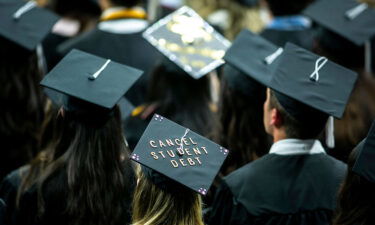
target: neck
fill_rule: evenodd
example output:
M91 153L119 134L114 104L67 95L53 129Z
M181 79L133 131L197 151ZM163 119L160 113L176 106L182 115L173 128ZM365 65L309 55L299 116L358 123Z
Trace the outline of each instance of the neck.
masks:
M273 140L274 143L284 139L285 139L289 138L287 137L284 130L278 129L276 129L272 132Z

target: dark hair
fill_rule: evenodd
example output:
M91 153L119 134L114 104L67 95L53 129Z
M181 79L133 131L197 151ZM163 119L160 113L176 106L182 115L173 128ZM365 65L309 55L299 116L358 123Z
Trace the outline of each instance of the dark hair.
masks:
M113 5L118 6L131 7L135 6L140 3L140 0L110 0L112 4L115 4Z
M315 0L266 0L268 4L268 6L273 15L274 16L278 16L293 15L300 14L308 5L314 1Z
M285 130L286 135L288 138L305 139L316 139L322 132L329 116L321 115L320 116L320 112L316 112L316 117L314 114L306 115L304 121L299 120L290 115L279 102L275 95L275 91L270 90L270 101L269 105L270 109L275 108L277 109L281 116ZM300 104L301 107L305 107L307 106L299 102L294 104Z
M334 220L333 225L366 225L375 224L375 184L369 181L357 174L352 171L355 162L362 146L363 142L353 150L349 157L348 164L348 172L345 180L340 190L339 194L337 211Z
M129 152L125 144L122 133L119 108L116 106L111 117L104 123L93 120L89 122L80 120L84 115L78 111L64 111L64 116L58 116L58 124L62 126L61 135L57 144L40 156L44 158L44 168L39 169L40 173L36 176L29 173L29 176L34 176L34 180L28 183L34 182L38 191L38 218L50 218L51 205L61 205L62 209L59 215L63 215L63 220L68 221L72 224L123 224L130 220L129 210L132 199L132 194L135 184L135 178L129 157ZM43 160L39 158L39 163L34 164L34 169L43 166ZM93 110L92 114L97 113ZM55 201L63 201L58 203Z
M156 113L166 117L202 135L206 135L210 134L214 126L214 115L210 107L211 101L210 84L209 77L205 76L197 80L193 78L171 62L165 61L156 67L149 80L148 97L148 103L157 103L157 108Z
M0 179L9 172L27 163L36 155L39 150L40 135L42 130L41 125L44 119L44 114L45 98L41 89L38 84L42 78L42 73L39 69L37 55L34 50L31 52L1 37L0 38L0 81L2 85L0 89L0 101L2 105L0 112L0 141L3 149L1 153L0 162Z
M219 125L216 131L216 140L223 146L229 149L230 153L224 163L221 169L222 174L226 175L248 163L264 155L268 152L270 145L270 140L264 128L263 119L263 104L265 100L266 88L264 87L260 87L254 92L252 96L243 93L235 88L230 86L224 75L221 84L221 96L219 104ZM246 80L242 80L244 83ZM247 92L251 92L249 89Z

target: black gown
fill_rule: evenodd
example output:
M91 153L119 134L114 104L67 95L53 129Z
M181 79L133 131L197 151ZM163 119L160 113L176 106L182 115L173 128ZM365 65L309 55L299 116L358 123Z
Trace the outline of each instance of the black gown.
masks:
M268 28L267 28L261 32L260 35L267 40L276 45L282 47L288 42L290 42L306 49L311 50L312 51L315 32L313 28L309 28L302 30L279 30Z
M139 79L127 93L125 96L130 100L133 105L139 105L144 103L148 77L154 66L158 63L158 59L161 58L161 53L144 39L142 36L142 32L134 33L124 33L126 34L113 33L101 30L98 28L97 28L61 44L58 49L61 55L64 55L74 48L112 60L144 71L144 75Z
M228 176L224 180L216 195L208 224L213 225L325 225L331 224L332 215L336 205L336 196L340 184L344 178L347 169L346 165L325 154L305 155L283 155L269 154L239 169Z
M4 219L6 207L5 203L1 198L0 201L0 223L1 225L5 225L5 223Z
M20 170L24 169L25 167L14 171L7 176L3 181L0 187L0 198L3 198L7 206L5 214L5 224L12 225L65 225L70 224L71 219L64 213L66 210L67 191L66 193L67 182L65 185L56 186L54 182L50 182L55 179L61 179L67 181L66 173L58 171L53 174L45 181L43 190L44 212L42 216L38 216L39 212L38 207L38 197L36 184L22 195L18 208L15 207L17 192L21 182L21 174ZM129 199L124 199L122 208L123 208L122 220L124 225L131 223L131 205L132 197L136 184L136 179L135 174L129 163L129 167L125 168L130 185L124 192L126 192ZM54 191L50 191L51 184L53 185L52 190Z

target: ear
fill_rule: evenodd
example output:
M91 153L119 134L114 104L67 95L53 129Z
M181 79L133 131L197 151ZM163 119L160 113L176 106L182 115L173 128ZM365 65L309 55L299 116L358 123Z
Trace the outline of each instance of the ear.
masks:
M275 126L275 127L279 128L281 127L283 123L282 119L281 114L276 108L273 108L271 111L271 122L270 120L271 125Z

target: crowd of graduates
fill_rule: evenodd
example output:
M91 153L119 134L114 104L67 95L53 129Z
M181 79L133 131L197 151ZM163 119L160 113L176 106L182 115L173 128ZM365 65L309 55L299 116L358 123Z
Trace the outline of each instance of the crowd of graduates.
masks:
M375 3L369 0L86 0L0 0L0 164L0 225L83 225L204 225L375 225L375 50Z

